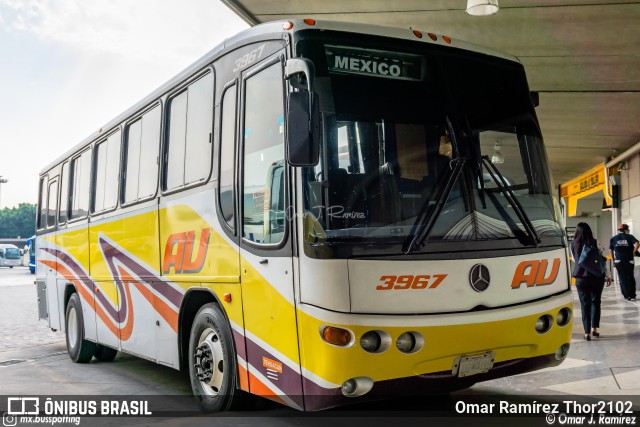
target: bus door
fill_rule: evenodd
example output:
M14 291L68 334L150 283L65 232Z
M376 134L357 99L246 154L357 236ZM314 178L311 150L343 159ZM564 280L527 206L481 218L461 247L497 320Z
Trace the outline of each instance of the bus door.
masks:
M49 179L46 187L46 191L42 197L45 209L41 224L40 225L45 227L47 231L47 246L51 246L50 242L54 244L54 247L58 247L56 226L58 198L58 176ZM49 307L59 306L58 295L56 283L57 279L57 269L54 264L45 265L45 279L46 297ZM54 310L49 320L49 325L52 329L61 330L61 325L64 321L64 315L56 312L60 310Z
M241 276L249 388L252 393L281 401L289 405L302 407L302 392L295 309L291 230L287 229L285 217L286 207L289 203L288 176L285 164L284 133L284 101L283 54L276 54L242 73L241 144L239 164L241 223Z

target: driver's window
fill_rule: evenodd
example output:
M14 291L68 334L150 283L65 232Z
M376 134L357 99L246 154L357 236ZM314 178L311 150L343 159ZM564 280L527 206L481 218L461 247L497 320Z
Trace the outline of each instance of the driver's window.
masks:
M271 202L284 195L284 166L284 114L282 65L278 62L249 77L245 83L244 157L243 174L243 239L258 244L276 244L282 241L284 234L284 221L279 221L279 216L283 215L283 211L276 211L284 204Z

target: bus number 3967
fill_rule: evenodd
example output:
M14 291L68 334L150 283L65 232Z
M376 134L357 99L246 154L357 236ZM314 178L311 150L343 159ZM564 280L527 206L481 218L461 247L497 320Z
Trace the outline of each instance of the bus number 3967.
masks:
M447 276L447 274L436 274L432 275L419 275L381 276L379 280L385 284L376 286L376 290L393 290L422 289L435 289Z

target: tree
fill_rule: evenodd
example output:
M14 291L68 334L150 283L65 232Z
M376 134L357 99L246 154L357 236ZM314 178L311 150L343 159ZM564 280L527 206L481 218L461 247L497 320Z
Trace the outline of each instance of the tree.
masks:
M19 207L9 208L5 208L0 211L0 238L15 238L20 237L27 238L35 234L36 205L27 203L22 203L17 206Z

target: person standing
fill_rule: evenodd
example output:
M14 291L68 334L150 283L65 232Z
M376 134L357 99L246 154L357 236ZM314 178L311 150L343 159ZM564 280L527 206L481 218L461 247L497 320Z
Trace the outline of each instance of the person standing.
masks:
M601 314L601 296L604 288L605 274L596 274L581 267L578 263L583 249L585 245L592 246L599 254L597 243L590 227L587 223L582 222L577 224L575 235L571 245L571 250L575 265L573 276L576 280L576 286L578 293L581 306L582 316L582 321L584 329L584 339L591 342L591 335L597 337L601 336L598 330Z
M610 245L611 257L618 272L618 276L620 281L621 292L626 300L636 300L636 282L634 276L634 255L638 250L640 243L634 236L629 233L629 228L627 224L621 224L618 228L619 233L611 238Z

